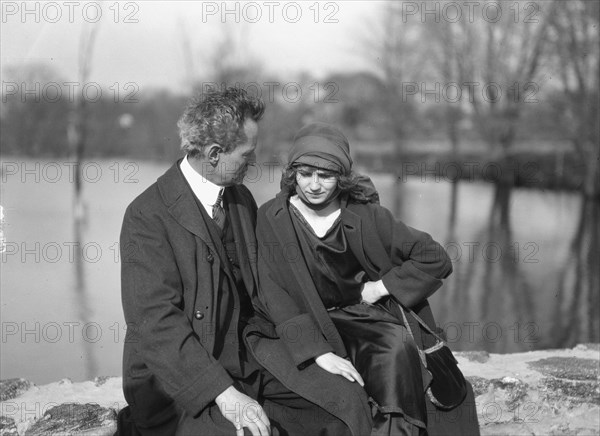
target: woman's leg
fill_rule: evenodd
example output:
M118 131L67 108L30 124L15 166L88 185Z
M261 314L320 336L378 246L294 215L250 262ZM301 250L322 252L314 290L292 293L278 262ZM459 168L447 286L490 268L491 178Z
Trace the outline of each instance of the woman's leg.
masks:
M395 435L418 436L426 435L427 414L423 384L423 370L418 351L415 344L399 320L379 306L360 304L329 312L331 317L343 340L353 363L365 381L365 389L373 401L374 421L373 435Z

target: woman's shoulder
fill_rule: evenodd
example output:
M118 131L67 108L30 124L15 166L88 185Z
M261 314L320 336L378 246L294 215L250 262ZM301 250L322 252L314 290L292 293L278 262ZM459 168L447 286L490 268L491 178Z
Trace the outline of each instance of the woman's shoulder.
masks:
M393 218L391 211L378 203L374 203L370 202L369 203L359 202L349 200L346 207L354 213L364 218L365 217L377 219L378 218Z
M259 207L258 212L259 217L263 217L267 215L271 211L273 211L284 206L287 199L286 193L280 192L279 194L264 203Z

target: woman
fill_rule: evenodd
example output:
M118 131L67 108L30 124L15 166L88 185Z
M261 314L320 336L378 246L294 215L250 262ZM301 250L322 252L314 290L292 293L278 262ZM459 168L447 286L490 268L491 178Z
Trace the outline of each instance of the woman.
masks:
M258 267L260 290L257 296L257 310L274 324L276 332L298 369L314 365L364 386L372 408L374 426L372 434L399 435L451 434L479 434L475 415L445 422L438 413L428 426L428 415L435 411L424 394L432 378L421 363L417 347L430 346L435 342L410 321L415 340L409 339L396 300L411 308L430 324L434 324L426 299L439 288L453 268L443 248L427 234L396 221L388 210L378 205L378 195L369 179L353 173L348 140L339 130L326 124L315 123L304 127L296 135L282 181L282 191L278 196L261 207L258 213L257 236L259 251ZM256 342L249 341L250 348L256 347Z

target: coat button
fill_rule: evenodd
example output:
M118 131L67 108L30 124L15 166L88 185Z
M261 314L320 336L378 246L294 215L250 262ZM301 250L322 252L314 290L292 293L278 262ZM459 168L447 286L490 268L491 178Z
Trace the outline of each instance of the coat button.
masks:
M204 318L204 314L200 311L199 310L195 311L194 315L197 320L200 320Z
M210 263L212 263L214 261L214 257L213 257L212 253L208 253L207 258L206 256L206 260Z

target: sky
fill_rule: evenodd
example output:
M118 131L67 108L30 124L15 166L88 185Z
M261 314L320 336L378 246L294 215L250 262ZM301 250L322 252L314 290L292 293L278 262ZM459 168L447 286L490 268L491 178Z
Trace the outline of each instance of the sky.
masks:
M216 47L226 34L235 42L242 65L260 65L264 77L277 77L283 80L294 80L302 70L317 78L322 78L333 72L376 71L377 67L365 41L373 35L382 6L381 2L355 1L318 2L314 1L201 2L183 1L108 1L104 2L82 1L32 2L2 1L1 62L3 71L7 67L20 68L32 63L44 63L52 66L64 80L76 81L80 35L96 26L96 36L89 80L106 87L115 86L125 92L127 83L134 83L141 88L168 88L174 91L185 91L186 65L192 64L196 74L204 78L210 77ZM187 40L189 48L184 49Z

